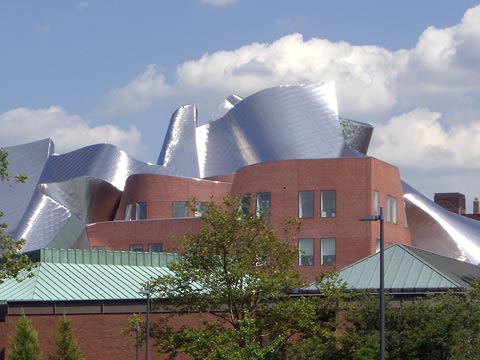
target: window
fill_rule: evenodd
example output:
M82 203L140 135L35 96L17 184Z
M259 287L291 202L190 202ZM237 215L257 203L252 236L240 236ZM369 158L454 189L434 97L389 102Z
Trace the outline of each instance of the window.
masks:
M208 202L195 202L195 212L194 216L197 218L205 216L207 214Z
M406 209L405 202L403 207L404 213L404 224L405 228L408 228L408 223Z
M391 221L391 197L389 196L387 196L386 203L386 221L389 222Z
M173 204L173 218L184 218L188 217L188 202L184 201L174 201Z
M158 252L158 253L162 252L162 243L153 243L148 245L148 251L151 252Z
M258 193L256 199L256 215L257 217L270 218L271 212L271 195L268 191L264 193Z
M321 239L321 265L327 265L331 266L336 264L336 242L335 238L325 238Z
M244 214L242 215L248 216L250 215L251 203L251 194L245 194L240 197L239 205L240 207L240 211Z
M91 249L93 250L104 251L106 250L106 246L95 246Z
M124 220L130 221L131 219L132 221L132 205L131 203L127 203L125 207L125 215Z
M131 244L129 247L129 251L133 251L142 252L143 250L143 245L141 244Z
M299 197L298 201L299 207L298 211L299 211L298 217L301 218L311 218L313 217L314 209L314 192L312 191L300 191L299 193Z
M138 202L140 203L136 203L136 208L135 219L138 220L143 220L147 218L147 204L144 202Z
M394 197L392 197L392 222L395 224L397 224L397 199Z
M299 265L302 266L310 266L314 265L314 243L313 239L299 239Z
M374 191L373 197L374 215L377 216L379 215L379 193L376 191Z
M380 250L380 239L376 239L376 248L375 252L378 253Z
M321 217L324 218L331 218L336 217L336 192L335 190L332 190L328 191L321 191Z

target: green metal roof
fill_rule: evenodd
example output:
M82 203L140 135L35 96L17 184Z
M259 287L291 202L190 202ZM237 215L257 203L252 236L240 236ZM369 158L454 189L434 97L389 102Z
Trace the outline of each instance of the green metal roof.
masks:
M138 294L146 282L153 278L161 277L170 273L166 265L177 258L175 254L108 251L63 249L43 249L29 254L35 261L39 261L39 265L33 271L34 276L18 282L14 279L9 279L0 285L0 300L13 301L64 301L140 299L144 297Z
M385 249L385 290L390 293L401 292L431 292L444 291L448 289L466 290L471 288L470 283L473 279L480 278L480 267L433 253L428 251L401 244L394 244ZM379 289L379 266L380 254L376 253L342 269L339 273L340 278L347 283L347 288L359 290ZM316 290L315 283L303 288L303 290Z

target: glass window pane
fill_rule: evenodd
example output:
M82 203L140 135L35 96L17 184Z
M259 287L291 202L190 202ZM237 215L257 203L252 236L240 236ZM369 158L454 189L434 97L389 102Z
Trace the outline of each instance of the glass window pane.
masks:
M376 248L375 252L378 253L380 250L380 239L376 239Z
M144 202L140 203L136 203L136 215L135 219L138 220L142 220L147 218L147 204Z
M141 244L131 244L129 247L129 251L137 251L142 252L143 250L143 245Z
M184 201L174 201L173 204L173 218L184 218L188 217L188 202Z
M93 250L104 251L106 250L106 246L95 246L94 245Z
M207 213L207 208L208 202L195 202L195 214L194 216L198 218L198 217L202 217L206 215Z
M387 196L386 203L386 221L389 222L391 221L391 197L389 196Z
M313 239L299 239L299 265L302 266L309 266L314 265L314 244Z
M240 197L239 205L240 207L240 211L244 214L242 215L248 216L250 215L251 203L251 194L245 194Z
M256 203L256 215L257 217L270 218L271 212L271 194L269 193L259 193L257 194Z
M336 242L335 238L323 238L325 239L321 239L321 265L335 265L336 263Z
M332 190L334 191L321 191L321 216L322 218L331 217L336 217L336 191Z
M394 197L392 197L392 221L395 225L397 222L397 199Z
M124 220L130 221L131 219L132 221L132 204L130 203L128 204L126 204L125 211L125 215Z
M314 192L312 191L303 191L299 192L299 213L298 217L301 218L309 218L313 217L314 207Z
M149 252L162 252L162 243L156 243L152 244L149 244L148 249Z
M374 191L373 204L374 202L374 215L379 215L379 193L376 191Z

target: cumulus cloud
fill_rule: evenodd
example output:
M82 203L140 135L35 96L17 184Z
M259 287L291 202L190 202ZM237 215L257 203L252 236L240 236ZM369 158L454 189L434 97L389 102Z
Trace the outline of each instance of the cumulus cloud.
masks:
M201 3L217 7L222 7L226 6L231 5L237 2L239 0L200 0Z
M4 146L26 143L49 137L55 142L55 152L64 153L84 146L99 143L108 143L113 144L127 151L130 155L139 157L144 155L145 150L141 144L141 136L138 130L133 126L128 130L124 130L112 125L91 126L88 122L76 115L67 114L61 107L53 107L39 109L17 108L0 114L0 143Z
M129 83L110 92L108 99L109 109L113 112L122 113L146 108L168 96L179 97L196 101L200 112L205 98L214 98L219 101L230 92L245 96L266 87L282 84L312 83L330 81L336 82L341 114L361 120L374 120L385 119L394 109L401 108L407 110L417 107L430 107L444 104L447 99L461 102L477 100L480 87L480 73L477 65L480 61L480 21L480 5L467 11L460 23L452 27L441 29L429 27L420 36L414 48L395 51L376 46L360 46L342 42L333 42L318 38L304 39L301 34L290 34L270 43L254 43L229 51L218 51L178 65L174 82L168 83L161 71L152 64Z
M459 123L446 128L441 124L442 114L428 109L416 109L410 112L391 118L386 124L377 126L371 148L370 154L402 167L414 166L427 170L442 169L449 167L468 168L480 163L480 148L475 145L480 143L480 122L473 122L465 124Z

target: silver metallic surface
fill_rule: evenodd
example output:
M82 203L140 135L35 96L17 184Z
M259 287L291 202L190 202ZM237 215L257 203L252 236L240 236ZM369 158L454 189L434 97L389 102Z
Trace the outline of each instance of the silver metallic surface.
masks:
M25 184L0 182L0 209L5 211L4 221L9 224L8 230L17 238L27 239L24 251L54 246L88 248L88 239L85 232L85 223L113 220L126 180L130 175L144 173L202 178L232 173L247 165L275 160L328 158L365 156L373 129L370 125L339 118L335 90L332 83L312 85L283 86L263 90L243 99L235 95L228 96L214 114L211 122L197 127L197 111L194 105L183 106L174 113L159 157L159 165L150 165L134 159L115 146L103 144L89 146L61 155L55 155L53 142L49 139L8 148L11 174L26 173L29 177ZM444 210L404 183L406 209L413 245L475 264L480 262L480 223Z
M480 264L480 222L448 211L438 205L424 196L403 181L403 189L404 193L405 207L413 245L435 253L475 264Z

